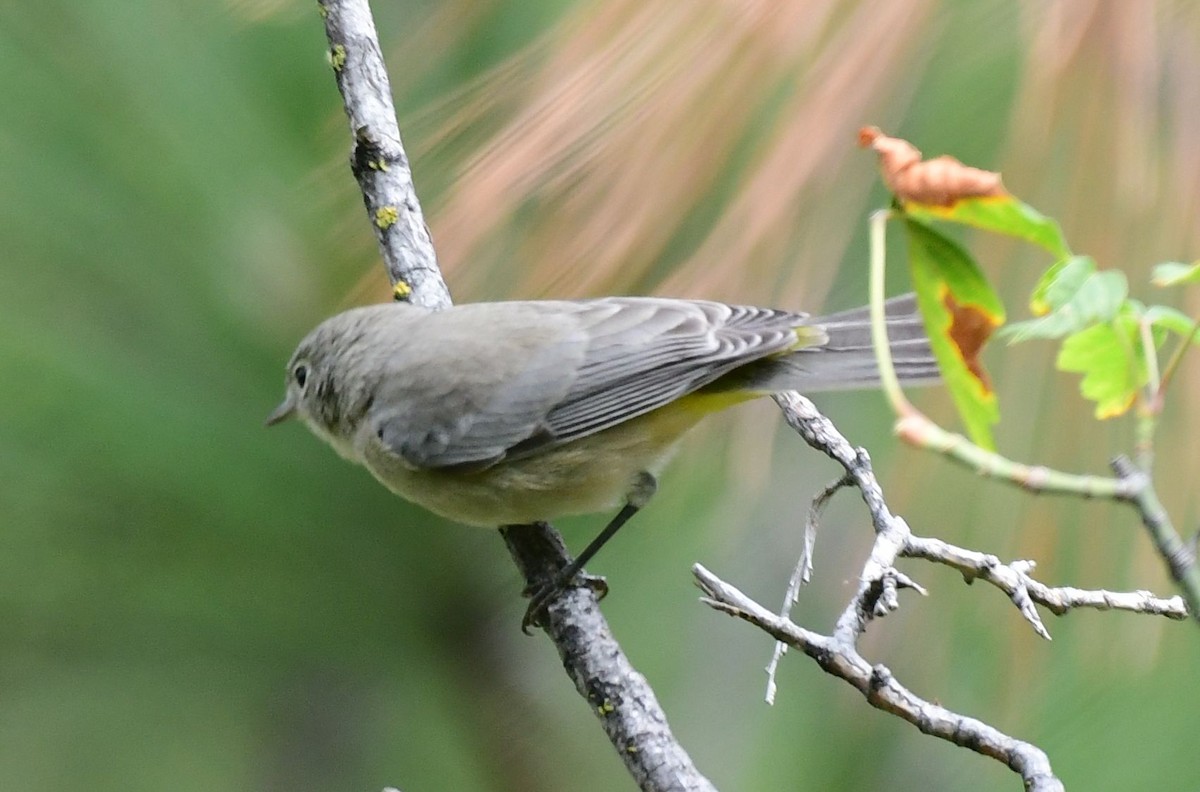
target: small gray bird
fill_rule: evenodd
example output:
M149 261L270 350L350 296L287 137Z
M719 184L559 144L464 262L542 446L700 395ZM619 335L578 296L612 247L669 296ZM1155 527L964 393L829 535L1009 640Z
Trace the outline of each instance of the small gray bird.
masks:
M793 312L704 301L652 298L605 298L579 301L524 301L463 304L439 312L395 302L353 309L324 321L301 342L287 365L286 397L266 421L270 426L295 415L342 456L365 467L391 491L444 517L478 526L531 523L563 516L621 508L611 523L559 578L536 595L525 622L532 622L554 592L571 581L582 566L656 490L656 478L683 434L706 415L746 400L786 390L809 391L872 387L879 381L865 307L817 319ZM936 381L939 373L912 294L887 301L887 327L896 370L903 382Z

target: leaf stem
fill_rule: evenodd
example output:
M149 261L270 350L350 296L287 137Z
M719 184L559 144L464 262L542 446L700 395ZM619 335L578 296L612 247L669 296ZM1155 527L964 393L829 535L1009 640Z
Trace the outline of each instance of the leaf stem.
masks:
M1151 327L1149 322L1143 317L1138 323L1141 343L1148 376L1148 389L1152 397L1161 390L1161 382L1158 364L1157 350L1155 346Z
M1146 368L1148 381L1145 391L1146 397L1141 400L1136 426L1136 456L1140 467L1144 470L1150 470L1153 464L1154 446L1154 437L1158 423L1157 417L1161 408L1161 381L1158 363L1158 352L1154 342L1152 328L1149 322L1143 317L1138 324L1143 357Z
M880 387L897 415L903 417L916 411L904 395L894 367L886 325L885 292L886 252L886 226L891 214L890 210L877 210L871 214L869 221L870 267L869 287L870 299L871 335L880 375Z
M1185 354L1197 339L1197 335L1200 334L1200 316L1197 316L1186 338L1182 339L1165 368L1155 393L1151 406L1152 411L1156 413L1161 411L1166 389L1172 380L1180 365Z

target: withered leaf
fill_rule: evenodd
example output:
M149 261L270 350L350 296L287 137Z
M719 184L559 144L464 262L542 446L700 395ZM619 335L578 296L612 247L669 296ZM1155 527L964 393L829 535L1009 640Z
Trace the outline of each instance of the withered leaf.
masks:
M859 146L874 149L879 155L882 177L886 185L901 202L947 207L965 198L996 197L1008 195L1001 182L1000 174L967 166L953 157L946 155L923 161L919 150L907 141L885 135L876 127L865 127L859 130Z

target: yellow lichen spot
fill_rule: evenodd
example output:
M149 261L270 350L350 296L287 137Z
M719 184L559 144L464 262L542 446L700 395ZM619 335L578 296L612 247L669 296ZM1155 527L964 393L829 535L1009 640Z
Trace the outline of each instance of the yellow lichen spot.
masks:
M638 753L638 749L636 745L631 744L625 748L626 752L631 754Z
M599 714L606 715L615 711L615 707L611 701L607 699L597 707Z
M317 2L319 14L323 19L327 18L329 12L327 6L322 2Z
M346 49L343 45L337 44L330 49L329 54L329 61L335 71L340 71L345 65L347 57Z
M397 301L405 301L412 293L412 287L403 281L397 281L393 287L393 299Z
M370 161L367 165L373 170L387 172L389 171L389 166L386 160L382 159Z
M399 215L398 208L393 205L386 205L378 208L375 212L375 224L382 230L388 229L398 221Z

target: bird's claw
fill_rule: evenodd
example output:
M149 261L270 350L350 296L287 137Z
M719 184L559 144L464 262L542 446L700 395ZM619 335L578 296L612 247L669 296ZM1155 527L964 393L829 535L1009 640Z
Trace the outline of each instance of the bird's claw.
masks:
M604 577L589 575L585 573L578 573L569 580L557 579L539 586L528 586L522 594L531 598L521 623L521 630L527 635L531 634L531 627L542 628L541 618L552 601L566 589L585 587L591 589L600 600L608 594L608 585Z

